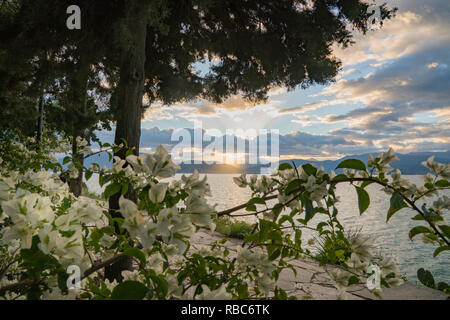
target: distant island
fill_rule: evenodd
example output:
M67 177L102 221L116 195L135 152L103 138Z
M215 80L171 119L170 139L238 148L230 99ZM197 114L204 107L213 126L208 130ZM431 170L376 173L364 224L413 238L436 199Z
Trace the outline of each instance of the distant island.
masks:
M394 169L400 169L402 174L415 175L425 174L429 171L420 164L431 156L435 155L435 161L442 163L450 163L450 151L444 152L415 152L403 154L397 154L400 160L392 163L391 164ZM204 163L200 164L181 164L181 169L177 173L192 173L196 169L201 173L228 174L239 174L245 172L251 174L259 174L262 167L268 167L268 165L254 165L245 164L241 165L221 164L209 164ZM297 167L307 163L315 164L320 167L321 165L327 171L335 170L336 166L342 161L346 159L353 158L367 162L370 153L365 154L347 156L337 160L330 160L318 161L313 159L307 160L297 159L280 161L280 163L290 163L294 162ZM86 159L85 167L94 162L98 163L101 167L105 166L109 167L112 163L106 153L101 153ZM371 153L375 156L379 153Z

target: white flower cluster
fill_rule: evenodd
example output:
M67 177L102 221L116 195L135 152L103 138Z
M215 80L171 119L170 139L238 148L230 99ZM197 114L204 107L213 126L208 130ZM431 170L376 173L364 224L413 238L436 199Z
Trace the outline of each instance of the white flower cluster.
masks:
M12 240L19 239L21 248L30 248L33 236L38 235L40 242L38 245L43 253L54 255L61 264L65 266L74 263L87 268L89 264L83 245L82 225L97 225L101 222L102 210L94 203L87 198L81 197L74 201L68 210L65 214L58 215L52 202L49 197L26 191L22 189L18 189L15 194L13 199L1 203L2 208L6 216L11 219L12 224L4 228L0 231L0 237L3 245L9 244Z
M180 167L172 161L171 157L165 149L160 145L159 145L156 152L152 154L143 154L139 156L133 155L129 155L126 160L132 164L133 168L136 173L143 173L149 176L156 177L164 178L168 178L174 176L176 171L180 169Z
M186 241L195 233L195 225L205 227L215 227L211 217L215 210L207 203L205 196L210 195L210 187L205 177L201 180L197 171L189 176L182 176L181 180L176 180L171 183L156 182L155 178L169 178L174 176L176 171L179 167L172 161L171 157L163 147L159 146L156 152L152 154L144 154L139 156L131 155L126 159L132 165L125 167L125 160L116 160L111 172L116 173L125 171L127 176L135 178L142 174L150 187L148 196L151 202L155 204L160 204L164 207L164 200L167 194L174 196L182 189L189 195L182 202L180 206L165 207L158 212L156 216L150 215L144 210L139 210L135 203L122 197L119 202L121 214L125 217L124 226L129 231L131 236L139 240L144 248L150 249L158 236L161 236L165 243L176 245L181 254L187 247Z
M247 178L245 173L238 177L234 177L233 179L234 181L239 187L244 188L248 186L249 186L252 191L255 192L262 193L266 193L272 190L273 188L277 183L276 181L275 181L271 178L265 175L263 175L259 176L255 174L250 176L250 180L248 181L247 182Z
M55 163L59 160L54 155L58 153L66 153L69 149L68 141L63 139L57 143L50 137L42 137L42 140L39 144L39 149L37 146L35 138L29 136L23 143L18 140L14 140L10 143L10 147L7 151L9 158L14 161L20 161L21 167L34 166L32 167L43 165L41 164L50 162Z
M276 268L274 264L269 260L267 255L261 248L247 249L249 248L238 247L237 250L236 269L242 272L245 272L249 270L257 270L257 275L255 279L254 278L254 283L258 289L262 292L267 296L270 291L274 289L276 284L274 279L272 279L272 273Z
M384 173L388 173L394 169L390 165L391 162L397 161L400 159L395 155L395 151L391 148L385 153L379 153L379 157L375 158L371 155L369 155L368 163L368 167L372 167L376 168L376 174Z
M349 286L349 279L355 274L363 274L367 269L376 259L373 253L374 241L370 236L366 236L359 234L349 237L350 247L352 252L350 259L346 262L350 269L348 271L340 269L335 269L329 272L328 273L338 291L337 292L337 299L347 299L347 290ZM403 283L403 279L397 277L399 270L393 258L391 257L385 257L377 260L376 264L380 269L381 273L380 276L384 278L388 284L394 286L400 285ZM381 289L374 289L373 293L378 295L381 291ZM396 276L387 278L392 272Z
M422 162L422 165L430 169L435 175L435 176L439 176L445 179L450 179L450 164L445 165L445 164L438 163L434 161L435 157L436 156L431 156L431 157L426 160L428 161Z

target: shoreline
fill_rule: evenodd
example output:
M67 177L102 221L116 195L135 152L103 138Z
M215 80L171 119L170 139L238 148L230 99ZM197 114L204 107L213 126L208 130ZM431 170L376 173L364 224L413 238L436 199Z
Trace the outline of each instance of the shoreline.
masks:
M290 270L285 269L280 275L279 281L280 287L284 289L288 295L294 296L299 300L336 300L337 290L334 285L327 272L332 271L332 267L325 268L320 266L318 262L311 259L296 260L292 259L288 261L297 269L297 276ZM398 287L383 288L381 295L383 300L449 300L450 296L440 291L418 285L407 281ZM191 245L194 247L205 245L209 245L211 242L225 238L222 234L204 229L199 229L191 240ZM351 286L346 299L351 300L379 300L362 284ZM226 237L230 240L224 244L230 251L230 256L236 252L236 247L241 245L242 240Z

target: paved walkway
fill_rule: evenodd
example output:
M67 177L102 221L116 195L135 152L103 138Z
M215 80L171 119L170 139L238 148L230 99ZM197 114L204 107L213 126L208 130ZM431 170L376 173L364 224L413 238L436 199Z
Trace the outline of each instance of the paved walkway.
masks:
M324 267L319 266L318 262L311 259L293 260L289 261L297 270L297 276L295 276L292 270L283 270L279 279L279 285L290 295L296 296L299 299L307 299L332 300L336 299L337 290L334 286ZM442 292L408 282L400 286L388 288L383 288L382 295L383 299L388 300L442 300L449 299L449 296ZM212 233L202 229L197 232L191 242L191 246L207 245L214 241L222 239L222 235L216 232ZM365 300L378 299L363 285L355 285L348 289L348 299L353 300ZM237 246L241 245L243 241L236 239L231 239L225 244L230 251L230 255L235 254ZM333 270L328 268L329 271Z

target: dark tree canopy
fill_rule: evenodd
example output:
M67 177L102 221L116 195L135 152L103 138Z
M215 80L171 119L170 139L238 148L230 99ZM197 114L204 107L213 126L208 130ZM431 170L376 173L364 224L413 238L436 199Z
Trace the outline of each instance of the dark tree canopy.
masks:
M345 47L352 43L352 28L366 33L370 14L366 12L370 3L360 0L138 0L13 0L0 7L0 106L0 118L14 120L14 114L25 114L35 121L38 98L44 93L49 94L49 117L55 129L64 131L73 136L86 134L86 130L93 131L100 121L107 123L110 118L115 122L115 141L118 145L125 139L133 153L139 153L139 147L144 95L151 104L157 102L168 105L178 102L202 98L219 103L231 95L238 94L251 101L265 100L271 88L281 86L291 90L298 87L304 88L316 84L326 84L334 79L342 64L333 54L332 48L335 43ZM67 9L71 4L81 7L81 30L66 29ZM108 278L120 278L120 272L126 266L118 264L107 270ZM119 194L111 196L109 205L112 216L117 216ZM391 18L395 12L383 5L381 9L381 20ZM211 68L205 75L195 69L197 63L211 64ZM106 97L107 107L100 112L95 102ZM124 159L127 150L121 150L115 154Z

